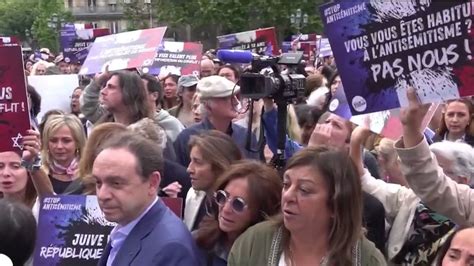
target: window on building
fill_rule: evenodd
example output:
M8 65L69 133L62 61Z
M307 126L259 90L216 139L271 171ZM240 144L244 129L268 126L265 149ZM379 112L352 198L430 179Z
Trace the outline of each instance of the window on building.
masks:
M114 3L109 2L109 7L111 12L116 12L117 7L118 6Z
M96 4L96 0L88 0L88 6L91 11L95 11L97 5Z
M116 21L111 21L110 23L110 27L109 27L111 34L113 34L118 33L119 29L118 31L118 22Z

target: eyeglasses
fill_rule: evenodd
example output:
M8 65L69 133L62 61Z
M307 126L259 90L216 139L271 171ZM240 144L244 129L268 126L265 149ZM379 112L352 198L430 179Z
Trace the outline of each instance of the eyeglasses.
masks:
M247 204L244 199L243 199L239 197L230 198L228 193L223 190L218 190L220 191L215 192L214 197L216 203L221 207L222 207L227 203L225 202L230 202L232 209L235 213L241 213L247 208Z

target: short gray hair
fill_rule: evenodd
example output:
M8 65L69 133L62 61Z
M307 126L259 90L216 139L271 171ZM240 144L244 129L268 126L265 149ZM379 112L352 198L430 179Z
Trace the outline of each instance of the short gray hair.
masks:
M127 128L133 132L137 133L143 136L148 139L153 141L158 144L159 144L163 151L166 147L167 143L167 136L163 128L155 123L152 119L148 118L144 118L134 123L129 125Z
M434 143L430 146L430 150L437 155L441 156L446 159L453 163L453 172L458 176L464 177L468 179L471 186L474 180L474 149L468 144L460 142L443 141Z

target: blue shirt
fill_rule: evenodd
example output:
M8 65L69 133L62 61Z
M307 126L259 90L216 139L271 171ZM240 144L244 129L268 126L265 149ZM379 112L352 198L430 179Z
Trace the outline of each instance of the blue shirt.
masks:
M110 239L112 248L109 255L107 262L107 266L111 266L117 254L127 237L136 225L146 213L148 213L151 208L155 205L158 200L158 197L156 197L152 204L138 217L126 225L124 226L118 225L111 230Z
M190 151L188 145L190 139L192 135L197 135L208 130L212 130L216 128L212 124L207 117L203 121L190 127L183 130L178 136L174 144L175 150L177 157L177 162L186 167L190 164ZM231 123L227 132L226 133L231 136L235 143L240 149L245 157L249 159L260 159L260 152L256 152L250 151L246 149L247 129L238 125L234 123ZM252 134L251 141L253 146L257 143L255 135ZM251 148L255 150L255 147Z
M264 112L263 117L264 130L267 143L268 147L269 147L273 154L277 154L278 129L277 126L278 114L277 109L274 108L270 111ZM305 147L287 137L286 135L285 145L284 158L287 159L291 157L295 153Z

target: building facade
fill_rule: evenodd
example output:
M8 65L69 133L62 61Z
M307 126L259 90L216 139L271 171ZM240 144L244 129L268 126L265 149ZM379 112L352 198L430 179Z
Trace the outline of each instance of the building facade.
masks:
M126 14L127 6L136 5L138 1L143 11L140 15L140 21L144 21L148 28L150 24L154 27L167 25L167 23L162 21L158 21L152 17L152 8L151 4L155 0L64 0L65 9L71 12L74 18L74 23L90 23L96 28L108 28L112 34L127 31L130 23ZM189 25L184 25L176 27L168 27L164 40L187 41L198 41L203 43L204 47L211 48L215 47L216 41L215 34L210 33L206 27L196 29Z
M75 19L75 23L91 23L96 28L109 28L111 33L117 33L127 30L127 21L125 15L125 10L126 6L131 4L135 1L129 0L64 0L65 8L70 11ZM142 3L150 3L151 0L141 0Z

